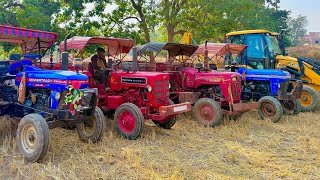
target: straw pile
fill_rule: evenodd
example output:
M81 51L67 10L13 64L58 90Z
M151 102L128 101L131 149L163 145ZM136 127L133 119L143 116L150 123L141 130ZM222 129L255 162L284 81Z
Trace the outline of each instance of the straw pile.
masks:
M182 116L172 130L164 130L156 127L151 122L147 122L146 129L141 138L134 141L125 140L115 132L114 121L108 120L106 133L103 142L96 144L87 144L80 141L75 130L55 129L51 130L49 151L42 163L25 163L16 149L15 140L9 136L0 146L0 179L12 178L17 179L33 178L60 179L146 179L265 179L320 179L320 132L320 113L303 113L295 117L286 116L278 123L260 120L256 111L246 113L239 121L214 128L201 127L188 116Z

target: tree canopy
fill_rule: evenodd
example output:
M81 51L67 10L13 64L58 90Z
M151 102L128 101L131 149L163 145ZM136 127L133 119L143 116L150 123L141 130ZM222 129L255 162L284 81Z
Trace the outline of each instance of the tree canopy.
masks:
M223 41L225 34L231 31L249 29L267 29L273 31L279 31L290 26L289 30L300 35L307 24L300 19L289 19L290 11L278 9L279 0L169 0L77 0L0 0L0 23L4 24L41 30L58 32L61 41L66 34L92 36L97 36L129 38L135 38L138 44L154 41L173 42L179 42L184 32L191 32L198 43L208 40L213 41ZM293 28L296 23L300 23L296 30ZM291 41L296 41L293 37Z

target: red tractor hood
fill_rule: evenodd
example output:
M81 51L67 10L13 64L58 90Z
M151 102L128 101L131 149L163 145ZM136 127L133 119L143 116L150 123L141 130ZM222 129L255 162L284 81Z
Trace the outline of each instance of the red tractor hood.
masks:
M211 85L216 84L228 86L230 83L235 82L239 82L241 81L240 76L240 74L235 72L228 72L210 71L206 71L208 72L202 71L198 72L198 70L193 68L186 68L182 70L182 73L185 78L184 85L188 88L197 88L203 85Z

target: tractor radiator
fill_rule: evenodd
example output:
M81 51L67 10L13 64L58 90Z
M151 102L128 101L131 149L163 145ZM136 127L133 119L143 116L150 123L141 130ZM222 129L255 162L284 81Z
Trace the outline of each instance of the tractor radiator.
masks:
M154 84L154 90L155 100L156 98L155 102L157 103L161 103L166 102L169 98L169 81L165 80L163 81L155 81Z

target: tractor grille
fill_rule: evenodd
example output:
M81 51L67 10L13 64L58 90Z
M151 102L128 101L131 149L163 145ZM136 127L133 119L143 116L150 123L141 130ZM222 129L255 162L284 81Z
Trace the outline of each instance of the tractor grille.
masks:
M232 91L233 99L240 99L241 91L241 82L239 81L235 81L237 82L232 82L231 87Z
M154 84L154 88L155 102L157 103L161 103L166 102L169 98L169 81L165 80L163 81L155 81Z
M94 98L95 100L94 94L96 94L95 90L93 89L83 89L81 90L83 94L83 95L79 103L82 107L91 107L95 105L95 103ZM65 97L67 93L67 90L63 90L61 94L61 98L59 102L59 109L63 109L64 110L69 109L70 105L64 103Z

